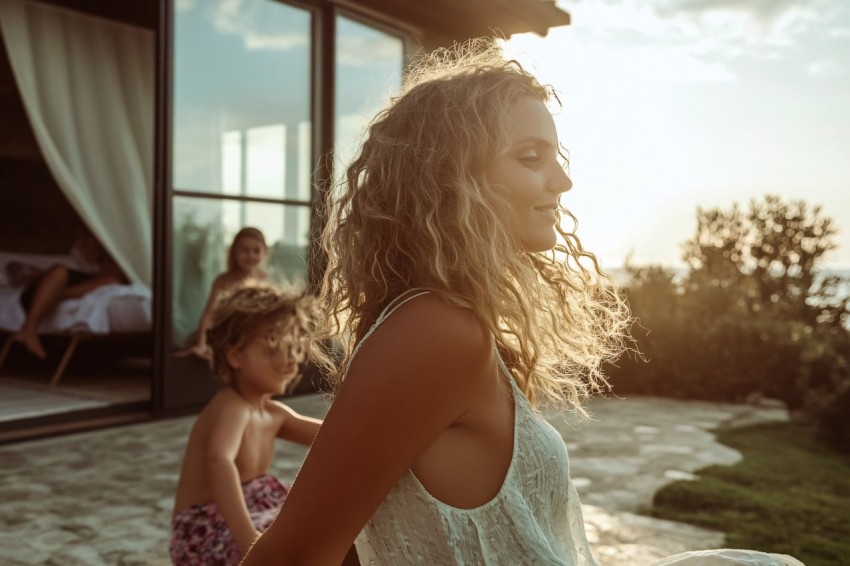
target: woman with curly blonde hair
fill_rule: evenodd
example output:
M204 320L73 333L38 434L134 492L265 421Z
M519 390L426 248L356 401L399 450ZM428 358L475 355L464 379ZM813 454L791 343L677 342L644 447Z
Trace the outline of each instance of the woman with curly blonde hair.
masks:
M630 316L622 300L574 233L561 227L565 217L576 223L559 198L571 188L548 103L553 97L549 90L487 40L433 53L408 72L403 92L373 120L360 153L348 169L344 185L333 194L323 240L328 262L320 298L328 316L316 340L314 358L328 367L336 378L335 400L276 522L254 545L245 564L339 564L354 541L363 564L591 564L578 497L568 475L568 457L562 438L535 409L546 402L583 413L582 400L607 385L599 366L622 352ZM330 351L319 349L330 337L342 338L343 360L336 366Z

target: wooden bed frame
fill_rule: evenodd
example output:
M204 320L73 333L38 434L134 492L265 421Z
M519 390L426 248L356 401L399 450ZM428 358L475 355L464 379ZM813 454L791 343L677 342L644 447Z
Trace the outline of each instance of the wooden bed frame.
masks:
M113 341L117 338L126 339L141 339L145 337L150 337L150 332L122 332L106 334L95 334L84 330L59 333L44 333L39 336L48 336L69 338L69 342L64 350L59 364L52 374L49 385L54 386L58 384L77 348L81 342ZM15 342L13 333L9 333L5 339L0 354L0 369L3 366Z

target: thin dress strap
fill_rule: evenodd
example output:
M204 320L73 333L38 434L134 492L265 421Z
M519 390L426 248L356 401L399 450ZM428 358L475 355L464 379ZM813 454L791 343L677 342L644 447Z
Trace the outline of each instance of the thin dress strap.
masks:
M409 301L422 295L432 292L431 290L422 288L413 288L402 293L395 298L387 305L364 336L357 344L347 362L343 373L347 373L351 363L362 345L380 325L385 320L394 312L404 304Z

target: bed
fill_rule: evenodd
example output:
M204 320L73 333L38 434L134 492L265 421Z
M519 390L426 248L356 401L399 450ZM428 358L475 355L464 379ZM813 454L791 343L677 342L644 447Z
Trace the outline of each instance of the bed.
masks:
M66 336L69 342L49 383L56 386L80 342L84 340L102 339L117 335L144 334L150 331L152 314L150 289L141 284L124 285L106 285L95 289L82 297L63 301L41 321L38 329L40 334ZM0 368L14 345L13 335L23 324L26 316L19 299L24 287L14 286L7 275L7 266L12 262L44 269L58 263L76 269L83 267L72 255L40 255L0 252L0 330L8 334L0 351Z

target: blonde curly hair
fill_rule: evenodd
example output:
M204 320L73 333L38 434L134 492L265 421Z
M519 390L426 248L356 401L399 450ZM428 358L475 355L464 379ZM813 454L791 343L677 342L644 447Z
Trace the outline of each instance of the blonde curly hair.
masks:
M581 411L583 398L608 386L600 365L619 356L628 340L629 312L614 283L600 269L594 255L584 250L575 232L576 218L560 204L557 228L561 240L552 251L538 253L522 252L517 237L504 220L511 213L507 201L486 179L485 168L508 147L508 111L516 100L528 96L546 103L555 98L551 88L543 86L516 61L508 61L492 40L477 40L425 56L408 70L402 93L373 119L361 150L347 170L344 182L330 193L322 245L327 259L320 299L327 316L310 343L314 360L329 370L332 383L340 383L351 352L390 301L410 288L427 288L451 304L471 309L493 334L503 358L519 386L533 404L546 400ZM342 360L328 349L330 337L342 337ZM559 225L562 215L573 220L569 232Z
M316 298L292 289L282 289L266 283L249 282L221 295L214 307L211 326L207 331L207 341L211 350L210 360L215 376L222 384L238 387L237 372L230 364L227 357L228 350L240 350L257 338L260 332L266 332L264 338L281 349L288 348L297 359L304 359L306 338L315 330L316 312ZM288 384L289 390L296 385L300 375Z

